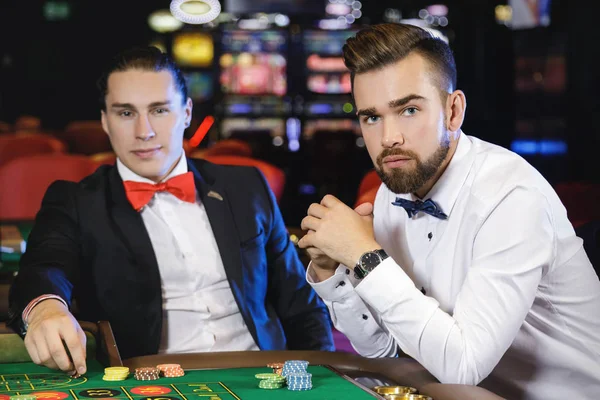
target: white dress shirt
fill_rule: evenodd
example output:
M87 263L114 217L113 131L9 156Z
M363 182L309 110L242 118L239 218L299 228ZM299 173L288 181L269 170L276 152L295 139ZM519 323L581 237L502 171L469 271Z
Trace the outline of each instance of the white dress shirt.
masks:
M360 282L349 269L341 265L330 279L315 284L310 267L306 278L327 304L336 328L345 334L359 353L369 357L395 356L399 348L420 363L443 383L478 384L508 399L600 399L600 283L557 195L547 181L521 157L507 150L461 133L456 152L444 173L426 197L434 200L448 217L446 221L421 212L409 219L405 210L391 204L397 196L414 201L414 195L396 195L381 184L374 205L374 228L376 240L390 256Z
M242 317L230 287L219 251L205 208L197 194L195 204L182 201L168 192L158 192L140 212L151 241L160 271L163 303L163 329L159 352L168 353L259 350ZM121 161L117 160L118 172L123 180L152 183L152 181L139 176L125 166ZM164 180L188 172L186 157L182 156L174 169Z

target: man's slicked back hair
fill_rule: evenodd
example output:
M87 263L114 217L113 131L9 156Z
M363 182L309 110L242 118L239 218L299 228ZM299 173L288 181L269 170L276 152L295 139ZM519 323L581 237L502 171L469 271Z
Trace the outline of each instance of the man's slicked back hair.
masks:
M186 82L184 77L180 69L174 61L166 54L160 51L157 47L137 47L123 51L116 55L107 66L97 82L97 86L100 93L99 101L102 110L106 112L106 105L105 98L108 92L108 79L111 74L115 72L122 72L132 70L150 71L159 72L165 70L171 73L175 82L176 87L181 93L184 104L187 100L188 94Z

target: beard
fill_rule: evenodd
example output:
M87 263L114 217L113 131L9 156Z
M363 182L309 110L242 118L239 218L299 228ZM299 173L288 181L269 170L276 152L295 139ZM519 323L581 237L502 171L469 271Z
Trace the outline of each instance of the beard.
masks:
M377 158L375 169L381 180L389 190L396 194L401 194L414 193L432 178L435 176L448 154L450 146L450 142L448 138L443 141L435 152L426 160L422 161L417 154L409 150L403 150L398 148L384 149ZM405 170L399 168L393 168L388 172L384 172L383 163L383 158L394 155L399 155L412 158L417 164L413 169Z

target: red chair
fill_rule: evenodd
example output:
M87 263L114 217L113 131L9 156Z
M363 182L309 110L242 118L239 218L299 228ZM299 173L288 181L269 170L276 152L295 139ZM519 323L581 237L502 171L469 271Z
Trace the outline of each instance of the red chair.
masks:
M65 144L60 140L50 135L38 134L24 135L12 134L0 135L0 166L14 159L26 156L41 154L50 154L63 153L67 150Z
M368 190L360 195L356 200L354 206L355 208L361 204L366 203L370 203L374 204L377 192L378 192L379 187L373 187Z
M216 142L213 146L203 149L197 149L193 151L191 156L194 158L205 158L205 156L211 156L232 155L246 157L252 157L252 148L249 143L238 139L226 139Z
M377 172L373 169L364 175L359 186L357 194L357 198L355 203L355 207L363 203L368 202L374 202L377 191L382 183Z
M581 182L565 182L554 185L554 188L566 209L569 219L575 228L576 228L590 221L600 220L600 184Z
M103 152L112 151L111 143L108 136L102 127L100 120L84 120L80 121L73 121L67 124L64 131L58 137L66 142L71 153L90 155Z
M271 164L254 158L229 155L217 155L215 156L207 156L203 158L212 163L226 165L235 165L252 166L256 167L261 171L268 183L276 198L277 202L279 202L283 194L286 178L283 170Z
M56 180L62 180L79 181L94 172L97 166L88 157L77 155L60 154L56 155L37 155L18 158L0 167L0 220L33 220L40 208L43 197L49 185Z
M38 117L30 115L21 115L15 120L14 127L15 131L28 131L32 130L39 131L42 125L41 123L41 119Z
M12 125L6 122L2 121L0 121L0 134L10 133L13 132L13 128Z

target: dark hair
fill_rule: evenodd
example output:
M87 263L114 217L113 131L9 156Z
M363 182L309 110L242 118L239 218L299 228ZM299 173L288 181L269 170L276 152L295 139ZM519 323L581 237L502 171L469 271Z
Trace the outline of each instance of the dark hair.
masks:
M435 82L444 95L456 88L456 65L451 49L444 41L435 37L429 32L417 26L406 24L387 23L370 26L359 31L355 37L349 38L343 48L343 56L346 67L350 70L352 86L353 87L355 75L373 70L377 70L406 58L410 54L414 52L420 54L428 63L434 73Z
M153 71L157 72L165 70L170 71L174 78L177 88L181 93L184 104L188 96L186 81L181 71L174 61L166 54L162 52L156 47L137 47L120 52L115 56L107 66L97 82L97 86L100 93L100 106L102 110L106 111L106 105L105 98L108 92L108 79L111 73L132 70Z

